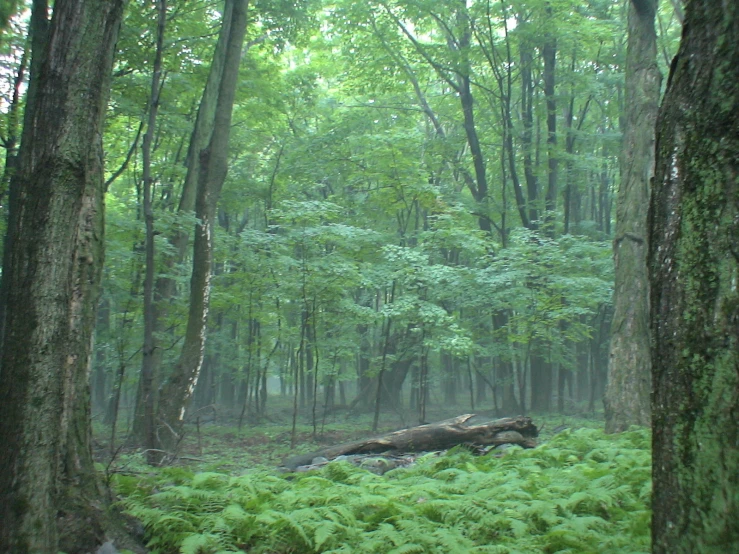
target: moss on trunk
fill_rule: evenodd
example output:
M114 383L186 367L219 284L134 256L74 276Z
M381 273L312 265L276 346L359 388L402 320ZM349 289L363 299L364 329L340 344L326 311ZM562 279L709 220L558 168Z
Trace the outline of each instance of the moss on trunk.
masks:
M654 391L653 396L653 552L668 554L722 553L739 551L739 383L739 196L739 3L698 0L689 3L680 50L673 63L670 80L658 121L657 156L654 191L650 207L650 237L649 260L652 305L651 316Z
M3 281L4 311L0 393L0 552L56 554L61 544L71 553L92 550L105 539L105 509L94 471L90 443L89 369L92 333L103 259L103 180L101 131L107 100L114 49L123 10L123 1L88 0L81 2L57 0L44 51L33 50L42 62L32 64L31 83L35 93L26 113L18 169L11 183L16 192L11 203ZM46 11L46 2L34 2L35 21L45 29L46 23L37 10Z

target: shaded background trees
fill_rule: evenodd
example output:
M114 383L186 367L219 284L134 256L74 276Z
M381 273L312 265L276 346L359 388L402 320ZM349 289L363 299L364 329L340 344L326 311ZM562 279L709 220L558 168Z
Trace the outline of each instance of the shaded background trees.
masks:
M259 419L266 411L270 393L282 392L296 401L296 414L310 416L334 405L398 413L420 420L429 402L472 402L501 412L595 409L605 385L611 282L609 247L618 164L625 20L618 4L470 3L347 2L297 13L250 4L242 75L235 100L228 175L217 210L209 336L191 412L216 405L222 415ZM165 45L164 78L152 163L157 278L170 290L154 294L157 318L154 389L165 382L181 346L188 307L190 254L164 237L185 236L192 223L188 210L176 210L184 188L187 139L205 77L218 20L201 17L207 7L194 4L190 10L169 7L169 40L195 45L186 52ZM122 308L140 293L142 223L134 223L143 203L135 149L132 161L111 186L112 249L105 296ZM154 53L155 19L128 15L151 32L129 34L114 84L114 111L108 126L131 141L110 145L109 158L122 163L137 135L142 103L131 83L149 80L148 65L135 60ZM140 352L141 303L136 300L129 311L113 308L112 324L101 329L98 346L107 355L94 374L104 401L121 358L134 368ZM127 371L120 387L127 411L137 372Z
M94 412L147 448L161 447L151 430L175 429L178 419L216 412L240 421L259 421L277 393L291 400L291 414L316 422L320 415L342 406L423 421L428 405L463 403L504 415L530 411L593 411L599 407L606 379L613 274L610 253L625 104L633 104L624 85L626 11L616 2L386 2L317 2L252 2L247 5L240 75L236 83L228 149L218 147L229 168L218 202L210 205L213 247L211 269L195 260L191 232L204 221L194 213L200 157L210 138L223 60L229 6L206 2L131 4L121 38L105 132L108 254L98 318L92 382ZM208 324L185 338L188 315L194 308L193 267L211 280ZM676 15L667 1L656 12L658 61L663 66L675 47ZM169 392L184 344L193 345L197 370L186 372L184 396ZM23 75L23 59L17 54L6 62L16 75ZM5 128L10 138L13 115L9 107Z

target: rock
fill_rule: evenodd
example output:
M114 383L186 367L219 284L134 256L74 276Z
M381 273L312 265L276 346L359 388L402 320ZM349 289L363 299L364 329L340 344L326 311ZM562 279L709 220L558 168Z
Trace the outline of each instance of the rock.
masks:
M98 549L95 554L119 554L119 552L114 545L112 541L108 541L101 545Z

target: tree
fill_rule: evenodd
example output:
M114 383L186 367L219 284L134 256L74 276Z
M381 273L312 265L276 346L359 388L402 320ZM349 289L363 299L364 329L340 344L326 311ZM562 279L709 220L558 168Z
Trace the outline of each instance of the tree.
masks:
M502 414L519 414L522 406L537 410L602 395L601 343L607 339L610 264L600 257L610 230L611 186L618 153L618 102L623 70L622 12L614 2L453 2L412 1L337 2L317 13L322 33L290 33L289 48L281 49L286 29L311 20L307 2L250 2L242 66L249 69L236 91L229 149L229 172L215 212L211 272L210 312L199 377L187 418L194 418L201 407L218 406L219 416L263 417L269 376L280 376L283 393L295 394L299 409L319 407L316 391L323 389L325 412L335 384L358 379L357 406L417 410L421 420L440 384L447 404L466 386L484 392ZM109 190L105 300L111 302L109 328L101 322L96 344L102 354L95 364L100 400L115 373L122 411L129 408L134 376L123 371L145 361L154 367L145 380L157 391L176 364L188 317L193 218L200 157L211 139L220 74L212 69L213 48L222 19L208 0L168 7L160 108L153 136L149 179L142 175L142 137L155 56L154 2L148 10L130 10L118 60L108 123L106 158L122 171ZM138 338L151 308L141 310L144 275L144 184L149 180L156 235L153 344L142 349ZM143 394L139 391L133 434L143 438ZM574 293L590 276L600 283L591 298ZM195 328L191 343L199 364L202 327ZM598 269L581 261L584 250L597 250ZM567 232L589 237L560 237L564 207ZM179 418L183 407L176 401L172 412ZM201 325L201 309L191 319ZM314 208L315 222L304 218Z
M654 187L650 205L649 248L653 382L653 552L663 554L739 551L739 427L739 295L736 282L739 266L739 6L736 2L688 1L684 31L678 54L673 61L665 99L659 112Z
M654 22L658 0L630 0L628 10L628 37L627 42L625 119L621 164L621 182L618 199L616 235L613 242L615 269L614 310L610 353L608 383L604 400L607 432L625 431L632 424L649 425L650 419L649 398L650 390L649 340L648 335L648 285L646 265L646 213L649 196L649 181L653 172L654 158L654 124L658 107L661 77L656 62L656 36Z
M171 449L178 441L183 421L184 410L188 405L197 382L203 359L207 317L209 309L213 252L213 236L215 229L216 209L228 168L228 148L232 114L247 21L247 0L227 0L225 11L230 17L223 22L223 31L227 37L223 72L219 87L215 110L213 131L205 148L193 154L199 156L200 164L195 205L195 214L199 221L196 228L193 250L193 266L187 329L180 357L161 390L158 414L160 420L165 424L160 437L163 445Z
M103 161L101 136L109 89L114 50L124 7L124 0L56 0L50 25L46 1L33 2L34 22L43 29L49 24L43 50L34 48L31 78L35 93L28 98L18 166L11 185L11 207L2 280L5 302L0 380L0 515L0 551L21 554L89 551L104 540L104 512L92 459L88 374L91 354L91 340L103 258Z
M155 324L154 299L155 271L154 263L155 257L154 212L152 204L152 196L153 182L151 157L162 83L162 62L167 10L166 0L157 0L157 32L155 56L153 66L151 88L148 109L147 129L143 139L142 148L143 167L142 171L143 197L144 203L143 208L146 232L145 241L145 265L143 309L144 317L144 330L141 377L139 390L143 405L144 443L147 448L147 460L154 462L153 450L157 445L154 421L155 399L153 383L154 379L154 357L155 349L154 332ZM112 435L112 441L116 436Z

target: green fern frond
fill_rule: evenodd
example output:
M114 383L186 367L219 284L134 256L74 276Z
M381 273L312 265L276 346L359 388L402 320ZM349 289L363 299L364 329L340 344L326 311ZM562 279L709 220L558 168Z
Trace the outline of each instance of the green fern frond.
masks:
M520 538L525 537L529 532L529 525L524 521L516 519L509 519L509 526L515 537Z
M342 461L334 461L326 465L322 470L323 475L330 480L339 483L347 483L350 478L357 473L357 469L346 461L340 460Z
M234 478L215 472L194 475L179 469L169 468L133 478L114 478L126 511L143 522L152 551L165 554L180 551L207 553L248 551L252 554L328 552L335 553L386 554L392 550L443 554L485 552L513 554L602 552L629 554L649 551L649 502L651 488L647 431L637 429L618 436L605 436L601 430L585 429L563 433L537 449L517 450L501 458L472 456L465 451L423 456L413 466L379 476L341 461L328 464L318 472L285 476L261 469Z
M200 533L187 536L182 542L179 550L180 554L210 554L215 552L221 550L221 544L218 536L209 533L199 534Z
M320 551L331 538L336 535L341 526L332 521L327 521L319 524L314 531L314 546L317 551Z
M405 544L388 551L388 554L425 554L428 550L422 545L410 543L411 544Z
M191 480L191 486L196 489L220 490L229 484L229 477L221 473L209 472L204 472L202 473L198 473L193 476Z
M489 516L489 511L482 507L474 503L464 503L460 506L460 510L464 516L467 521L473 522L477 522L483 520L488 514Z
M469 550L470 554L512 554L512 551L508 547L501 545L479 545L474 547Z
M571 529L579 534L584 535L589 531L595 529L603 530L608 527L608 522L602 518L597 516L574 516L563 521L557 528L564 529Z
M558 529L548 532L544 537L544 545L543 552L562 553L584 553L596 554L589 543L581 537L576 534L571 530L565 529Z
M467 554L475 544L463 534L460 529L452 527L453 528L438 528L433 532L433 536L441 550L447 554Z

